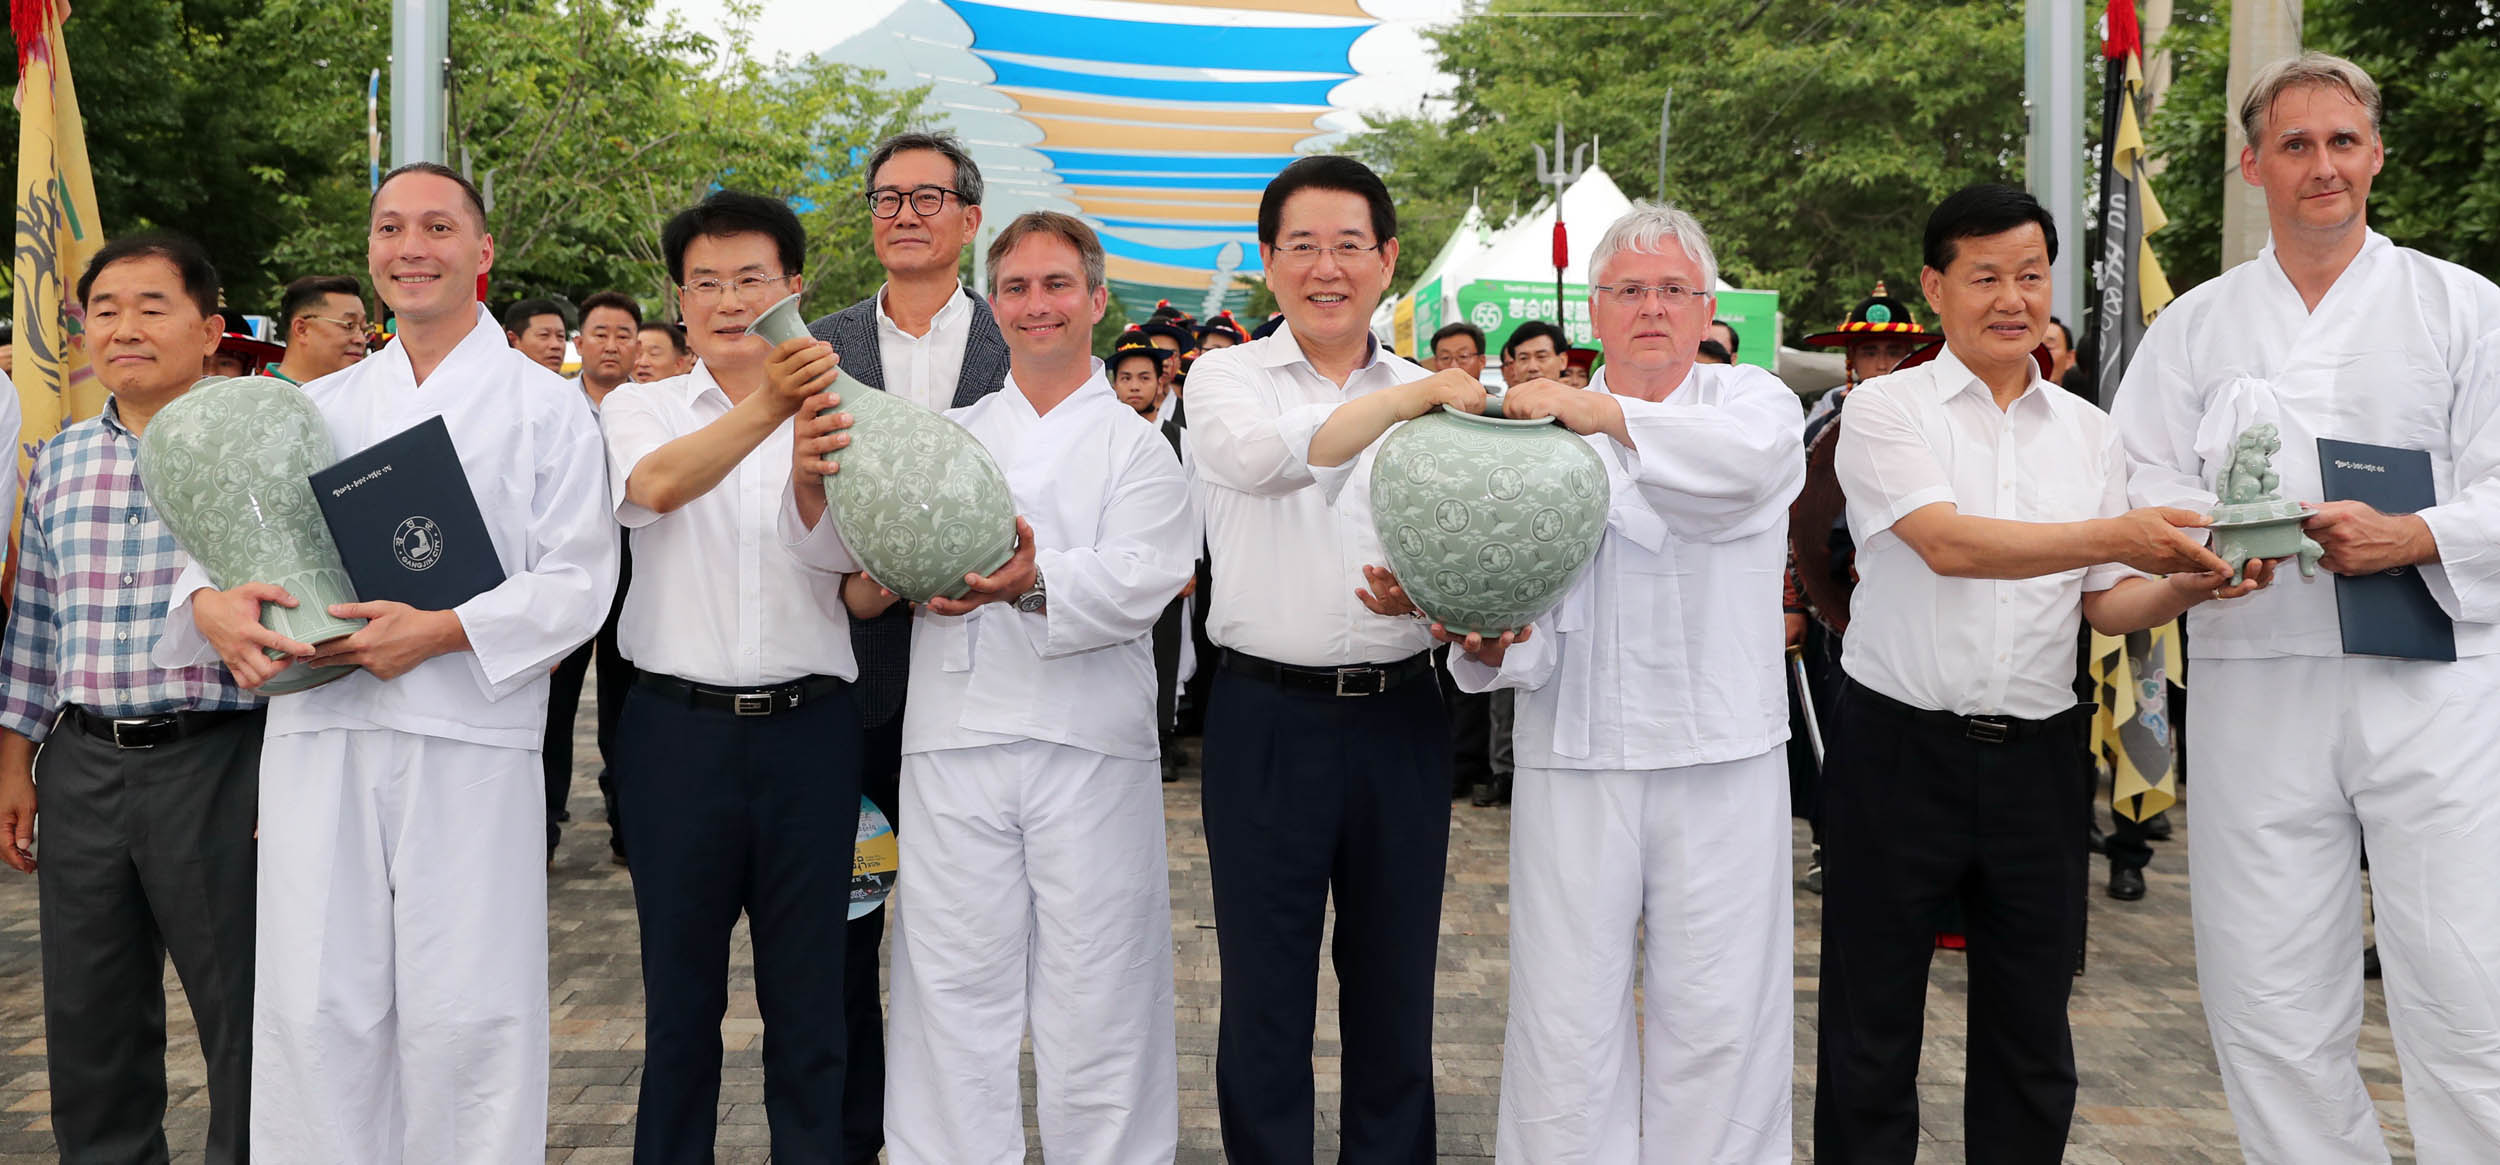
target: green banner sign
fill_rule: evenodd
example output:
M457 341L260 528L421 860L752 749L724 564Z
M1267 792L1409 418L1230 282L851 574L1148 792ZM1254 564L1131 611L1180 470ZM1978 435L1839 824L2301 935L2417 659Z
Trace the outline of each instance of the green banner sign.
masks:
M1513 280L1477 280L1460 288L1456 296L1458 316L1486 332L1488 353L1497 355L1512 332L1521 324L1534 319L1554 320L1555 285ZM1739 336L1738 362L1771 368L1778 338L1777 291L1729 289L1717 294L1717 318L1727 321ZM1588 317L1588 290L1585 284L1563 284L1567 316L1562 325L1575 346L1597 347ZM1427 329L1425 304L1419 294L1415 321L1419 342L1442 324L1438 319ZM1436 279L1433 298L1438 300Z

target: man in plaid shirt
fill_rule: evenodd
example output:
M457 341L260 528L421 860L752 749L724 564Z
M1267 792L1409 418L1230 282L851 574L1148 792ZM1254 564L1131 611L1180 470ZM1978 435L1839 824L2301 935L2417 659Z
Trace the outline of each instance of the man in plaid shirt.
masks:
M239 688L223 665L160 669L147 661L184 559L142 491L137 472L138 437L159 409L190 389L221 333L217 277L204 252L187 238L138 235L108 243L78 282L89 361L112 394L101 416L72 424L37 452L29 479L17 583L0 660L0 861L34 873L35 758L41 743L44 839L38 901L54 1136L63 1161L165 1160L164 959L171 954L199 1027L211 1104L207 1160L220 1164L246 1161L255 900L257 781L264 718L258 697Z

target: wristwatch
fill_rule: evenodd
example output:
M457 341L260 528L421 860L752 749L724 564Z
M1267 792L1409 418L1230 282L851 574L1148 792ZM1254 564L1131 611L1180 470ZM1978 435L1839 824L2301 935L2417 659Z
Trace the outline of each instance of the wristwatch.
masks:
M1042 613L1046 610L1047 600L1045 580L1037 567L1035 580L1033 586L1014 600L1014 609L1026 613Z

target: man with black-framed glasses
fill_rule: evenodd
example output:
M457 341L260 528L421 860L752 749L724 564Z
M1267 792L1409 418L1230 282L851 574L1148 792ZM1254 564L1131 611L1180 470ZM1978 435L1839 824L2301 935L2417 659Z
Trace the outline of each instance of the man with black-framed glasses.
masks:
M831 1165L845 1154L840 1109L847 1045L842 997L861 732L849 682L857 673L840 596L843 574L804 565L781 547L775 524L788 489L787 451L805 393L767 378L771 345L747 329L766 308L803 287L804 233L786 203L753 194L721 190L668 221L660 238L699 362L688 375L617 388L598 411L611 462L609 501L640 560L617 624L621 649L637 668L612 765L641 936L647 1044L635 1130L637 1162L709 1161L714 1151L729 941L741 913L749 921L764 1034L766 1116L775 1160Z
M869 157L862 209L869 215L875 252L888 280L874 295L811 324L812 336L831 345L844 373L937 412L970 405L1003 386L1010 366L1009 349L987 304L961 286L960 260L979 229L984 183L978 167L951 134L910 132L884 140ZM851 636L858 665L857 697L865 736L860 791L886 812L899 832L906 824L897 813L903 712L908 683L911 615L899 606L873 619L852 621ZM849 1076L843 1103L847 1161L873 1163L882 1145L884 1054L877 980L885 915L882 907L849 924ZM775 383L803 384L812 349L771 365Z

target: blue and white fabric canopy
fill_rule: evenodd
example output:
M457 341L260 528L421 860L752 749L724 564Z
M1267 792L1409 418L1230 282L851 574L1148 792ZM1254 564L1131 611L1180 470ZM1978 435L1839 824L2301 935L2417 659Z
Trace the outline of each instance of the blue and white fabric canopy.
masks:
M1079 214L1102 232L1114 294L1125 311L1140 317L1162 299L1198 316L1244 308L1260 271L1254 222L1258 196L1270 178L1299 154L1321 152L1359 120L1330 97L1355 75L1354 44L1381 23L1352 0L908 0L883 21L825 53L828 59L879 71L891 88L929 87L936 119L965 139L989 184L986 230L1025 210L1048 208Z

